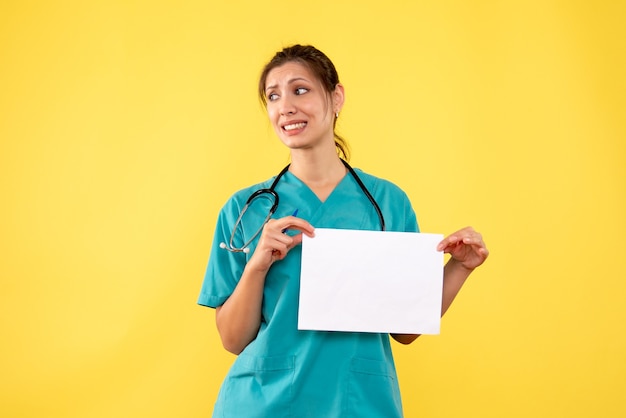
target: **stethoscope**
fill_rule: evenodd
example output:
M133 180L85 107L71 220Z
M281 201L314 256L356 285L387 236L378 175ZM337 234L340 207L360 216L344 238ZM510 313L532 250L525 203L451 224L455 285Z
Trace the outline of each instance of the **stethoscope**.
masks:
M279 202L279 196L275 190L276 185L280 179L288 170L291 165L287 165L276 177L269 188L260 189L251 194L242 209L235 223L230 237L229 244L221 242L219 246L231 252L238 252L249 253L249 246L262 231L264 226L270 219L277 209ZM240 247L235 247L233 244L234 237L238 227L240 224L243 216L252 202L259 197L266 197L273 201L272 205L264 221L254 235ZM380 223L381 231L385 231L385 221L381 209L375 200L352 167L345 161L345 160L340 159L374 207L377 213Z

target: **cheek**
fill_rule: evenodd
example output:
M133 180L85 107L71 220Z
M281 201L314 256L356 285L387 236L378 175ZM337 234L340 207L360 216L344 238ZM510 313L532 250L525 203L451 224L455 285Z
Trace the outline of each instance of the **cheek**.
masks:
M269 107L269 105L266 109L267 115L270 121L271 122L275 124L277 120L278 116L277 112L273 107Z
M269 108L269 106L266 110L268 119L271 125L277 134L280 134L281 130L280 126L279 125L280 113L275 109Z

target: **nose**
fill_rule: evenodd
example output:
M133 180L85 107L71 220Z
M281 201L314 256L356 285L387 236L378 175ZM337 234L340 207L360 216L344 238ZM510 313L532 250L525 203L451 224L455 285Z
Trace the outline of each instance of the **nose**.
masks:
M296 109L292 101L285 97L281 98L280 106L279 110L281 115L285 116L288 115L292 115L296 113Z

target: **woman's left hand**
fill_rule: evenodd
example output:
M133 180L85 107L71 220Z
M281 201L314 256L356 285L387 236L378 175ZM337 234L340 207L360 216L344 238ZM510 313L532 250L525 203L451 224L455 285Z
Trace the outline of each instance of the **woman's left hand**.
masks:
M485 244L480 233L476 232L472 227L466 227L448 236L438 244L437 250L450 254L452 258L468 270L472 270L479 266L485 261L489 254Z

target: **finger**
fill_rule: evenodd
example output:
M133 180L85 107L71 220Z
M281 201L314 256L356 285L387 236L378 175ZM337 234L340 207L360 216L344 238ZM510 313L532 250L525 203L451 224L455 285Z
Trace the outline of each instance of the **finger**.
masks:
M451 246L455 246L458 242L460 238L456 235L453 234L443 239L437 246L437 251L441 251Z
M482 241L482 236L471 227L468 226L457 231L445 238L438 245L436 250L441 251L445 248L450 245L456 245L459 241L468 244L473 244Z
M280 260L286 257L286 256L291 249L302 242L302 234L300 233L292 236L283 233L279 233L275 231L272 231L267 233L263 240L260 243L259 247L270 253L273 261Z
M278 247L288 247L292 240L291 236L281 232L274 231L269 231L266 237L265 245L273 249L281 249Z
M454 257L459 256L466 260L470 260L473 259L477 260L476 264L471 268L474 268L481 264L488 258L489 252L483 243L478 244L460 244L465 248L461 249L452 249L448 252Z
M473 233L462 237L462 242L466 244L475 245L479 245L484 246L483 240L481 235L477 233Z
M274 260L281 260L287 255L288 251L285 249L279 248L277 248L272 250L272 256Z
M448 253L450 254L458 252L461 247L466 246L460 241L458 242L452 243L442 248L440 251L443 251L444 253Z
M486 248L482 242L475 242L475 240L471 238L465 238L467 239L460 240L443 247L440 251L450 254L459 254L459 250L465 253L469 252L473 252L477 254L481 257L483 257L483 255L486 250Z
M289 230L296 230L306 234L311 237L315 236L314 235L314 227L310 223L303 219L291 216L289 216L277 220L276 222L279 227L281 232L283 233Z
M474 231L473 233L463 238L463 243L475 247L475 251L480 252L484 252L488 254L488 249L487 251L486 245L483 239L481 234Z
M302 243L302 234L300 233L295 235L294 235L290 238L292 238L292 242L291 246L292 248Z
M290 250L299 245L302 241L302 234L300 233L293 236L282 234L282 238L273 242L272 256L276 259L282 259L286 257Z

